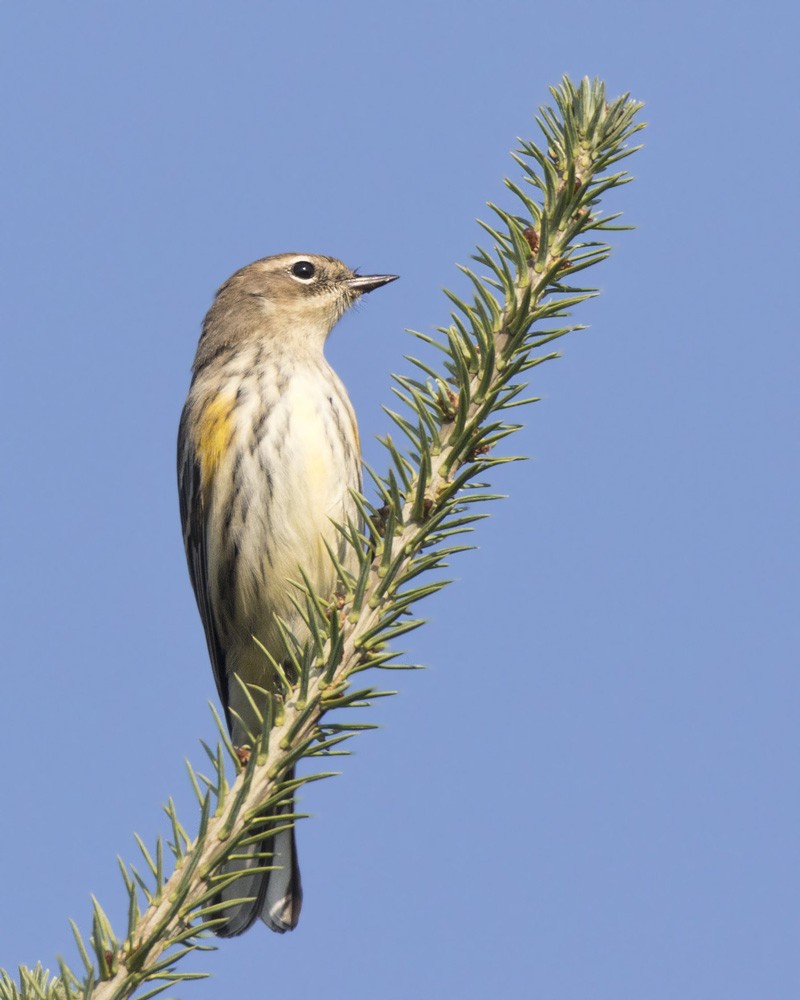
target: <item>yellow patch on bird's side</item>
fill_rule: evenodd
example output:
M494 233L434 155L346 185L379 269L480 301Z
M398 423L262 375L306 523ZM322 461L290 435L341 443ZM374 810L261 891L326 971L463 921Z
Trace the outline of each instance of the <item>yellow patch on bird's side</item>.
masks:
M225 393L212 398L206 405L198 423L196 447L200 463L202 484L205 488L211 480L218 464L228 448L234 427L232 417L235 400L235 396Z

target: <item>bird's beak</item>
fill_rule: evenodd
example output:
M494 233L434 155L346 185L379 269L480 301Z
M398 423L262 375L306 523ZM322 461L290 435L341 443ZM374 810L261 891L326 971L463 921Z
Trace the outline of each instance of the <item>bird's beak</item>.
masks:
M346 284L350 290L358 294L366 293L378 288L395 280L400 276L397 275L357 275L352 278L346 280Z

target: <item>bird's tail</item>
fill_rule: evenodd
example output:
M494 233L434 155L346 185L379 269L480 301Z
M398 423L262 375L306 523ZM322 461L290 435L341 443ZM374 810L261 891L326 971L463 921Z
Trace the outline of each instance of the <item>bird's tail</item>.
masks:
M294 796L270 810L262 822L266 834L264 839L242 848L237 857L222 868L220 874L227 875L241 871L241 875L220 891L216 903L231 901L231 905L218 912L225 922L214 929L219 937L231 937L244 933L259 917L273 931L281 933L294 929L299 920L303 894L293 826L287 827L284 817L294 814ZM294 779L294 768L286 776L289 782ZM263 869L249 874L250 869Z

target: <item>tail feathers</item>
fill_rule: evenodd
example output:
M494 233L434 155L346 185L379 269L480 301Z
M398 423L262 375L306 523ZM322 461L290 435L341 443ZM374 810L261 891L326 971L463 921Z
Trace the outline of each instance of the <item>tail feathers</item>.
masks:
M271 930L281 933L294 929L299 921L302 904L302 888L295 841L294 828L277 834L273 839L274 864L282 866L269 874L265 879L265 891L262 905L258 912L258 916Z
M303 894L295 840L294 828L279 830L279 832L241 850L241 856L224 866L220 874L244 873L219 892L217 902L244 900L219 911L225 922L214 930L219 937L232 937L243 933L259 918L273 931L281 933L294 929L299 920ZM294 812L293 802L289 802L275 811L275 826L280 825L280 816ZM271 867L270 871L247 874L249 869Z

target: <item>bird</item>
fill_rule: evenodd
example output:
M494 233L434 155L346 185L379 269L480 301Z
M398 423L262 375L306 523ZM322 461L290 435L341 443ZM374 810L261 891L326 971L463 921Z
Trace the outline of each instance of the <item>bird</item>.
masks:
M257 260L235 272L218 290L203 323L178 433L178 486L184 542L190 578L202 622L216 685L233 745L242 748L261 732L261 723L241 685L245 684L261 710L264 699L277 692L276 672L259 644L279 663L286 662L287 652L279 617L302 642L309 632L293 603L302 571L316 594L333 598L338 580L328 547L352 570L354 554L335 525L359 521L353 491L361 491L361 455L356 416L344 386L324 357L324 344L336 323L362 296L398 278L392 274L362 275L335 258L318 254L284 253ZM259 919L279 934L297 927L303 895L293 826L280 818L295 811L290 796L267 814L263 841L239 848L239 857L222 867L222 874L242 873L218 892L215 933L223 938L241 934Z

